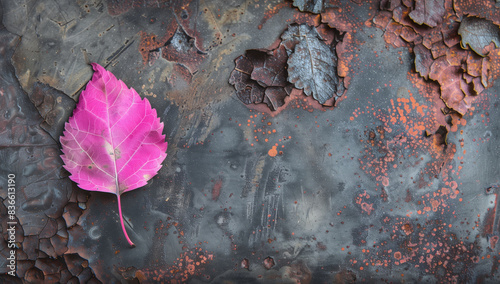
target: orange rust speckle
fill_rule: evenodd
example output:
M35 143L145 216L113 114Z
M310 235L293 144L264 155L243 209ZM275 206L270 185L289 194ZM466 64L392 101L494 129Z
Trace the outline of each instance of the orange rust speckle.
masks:
M382 177L382 182L383 186L387 187L388 185L389 187L389 179L386 177Z
M370 204L365 202L362 202L361 205L362 210L368 214L369 215L371 214L374 209L373 207L373 203Z

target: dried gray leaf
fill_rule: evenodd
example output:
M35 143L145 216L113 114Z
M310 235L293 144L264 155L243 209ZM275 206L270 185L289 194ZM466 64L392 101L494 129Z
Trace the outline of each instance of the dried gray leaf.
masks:
M297 42L288 60L288 81L292 83L297 89L303 89L305 94L311 96L322 104L323 104L329 99L333 97L337 90L337 86L339 82L336 72L337 66L337 59L334 49L326 44L319 35L314 27L303 24L299 26L291 26L288 33L283 34L284 42L286 38L292 39ZM290 31L297 32L292 34Z
M324 1L322 0L293 0L293 5L299 9L300 11L305 12L305 11L314 13L318 14L324 11Z
M500 28L492 22L488 20L475 17L465 17L462 21L459 28L458 33L461 37L461 47L466 49L467 45L475 52L479 55L485 57L487 52L485 49L492 41L496 47L500 47Z

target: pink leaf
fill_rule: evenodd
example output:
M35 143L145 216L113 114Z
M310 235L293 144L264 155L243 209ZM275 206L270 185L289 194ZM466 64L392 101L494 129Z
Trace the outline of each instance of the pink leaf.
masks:
M113 193L117 195L121 225L126 238L130 245L134 246L127 234L124 226L121 208L120 195L124 193L146 185L148 180L157 174L166 155L167 143L163 134L163 124L146 98L142 100L138 93L133 88L129 89L123 81L119 80L111 73L98 64L92 62L92 66L95 71L85 90L81 94L73 115L65 125L65 130L60 140L62 147L64 166L71 174L70 179L77 183L79 187L86 190Z

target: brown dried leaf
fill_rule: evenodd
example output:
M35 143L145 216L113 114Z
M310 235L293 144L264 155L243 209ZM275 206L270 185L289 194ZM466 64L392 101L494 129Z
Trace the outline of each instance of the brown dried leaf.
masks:
M432 45L431 52L434 59L435 59L444 55L446 55L446 52L448 48L444 43L443 41L440 41Z
M311 95L322 104L335 95L339 81L337 74L337 58L332 48L324 43L314 27L303 25L298 26L298 33L295 35L299 41L296 45L293 52L288 59L288 69L289 75L288 80L299 89L304 89L304 93L309 96Z
M488 88L488 60L485 58L482 59L481 70L481 82L484 87L484 88Z
M291 85L287 81L286 63L288 58L285 47L280 44L277 48L272 51L268 52L264 50L248 50L244 56L242 55L235 60L236 66L231 75L229 82L236 88L238 98L246 104L256 104L265 103L273 111L284 105L286 96L290 94Z
M385 32L384 35L384 39L387 43L392 45L397 48L397 47L401 47L406 45L405 41L399 36L403 33L402 32L403 26L400 24L396 22L391 22L387 27Z
M251 73L251 79L257 81L260 85L264 87L273 86L279 86L284 87L287 83L287 78L286 65L288 57L284 46L280 44L280 46L271 52L271 55L261 52L263 56L256 56L257 60L253 61L254 65L254 69Z
M474 96L477 94L475 90L473 85L466 82L466 80L460 80L460 87L463 92L465 96L465 97L469 97Z
M445 12L444 5L444 0L416 0L415 4L415 8L411 13L410 11L409 17L418 24L421 25L425 24L430 27L435 27L441 22Z
M405 25L402 29L401 34L400 36L406 41L410 43L415 41L419 35L417 34L413 28L406 26Z
M373 23L376 25L380 28L385 30L388 24L391 22L392 18L392 13L388 11L380 11L373 19Z
M410 7L405 6L401 6L394 9L393 14L393 20L401 24L401 25L413 28L416 32L416 33L421 35L423 36L432 31L432 29L426 25L420 25L416 23L411 19L409 14L412 12L412 8L411 10L412 5L410 5Z
M285 102L285 98L290 94L288 93L287 93L283 87L267 87L265 90L265 96L263 102L267 104L270 108L270 109L274 111L278 109L279 107L283 106Z
M446 50L446 59L450 65L455 66L462 66L464 61L466 61L469 51L462 50L459 46L455 46Z
M458 31L460 24L457 17L455 16L453 17L449 17L444 20L441 26L441 31L443 36L443 40L446 45L451 48L453 46L454 46L460 42L460 36L458 35Z
M253 62L247 57L242 55L235 59L236 67L232 72L230 76L229 83L235 86L237 96L242 102L246 104L257 103L262 103L264 95L264 88L260 86L257 82L251 79L251 74L253 70Z
M473 89L475 90L476 94L480 94L484 91L485 87L484 87L482 82L480 78L478 77L474 78L472 80L474 86Z
M353 0L348 1L342 0L330 0L325 2L325 11L321 13L321 21L328 24L328 26L342 32L353 32L364 25L364 22L359 20L359 16L356 12L357 9L352 4ZM362 1L364 6L365 2L370 6L370 2L366 1Z
M462 115L464 115L469 107L470 107L465 100L465 95L462 89L463 83L467 84L463 78L462 74L462 70L460 66L454 66L449 63L445 56L443 56L435 60L431 67L429 78L436 81L440 84L441 94L441 98L449 108L453 109Z
M409 12L410 12L408 8L403 6L399 6L393 10L393 20L400 24L404 25L408 25L410 23L405 21L408 16Z
M430 72L430 69L433 62L432 56L430 51L422 45L421 44L416 46L415 46L414 50L415 56L415 66L416 70L420 75L421 76L427 79Z
M422 35L423 37L423 45L429 49L431 49L433 44L434 44L442 40L442 36L441 32L437 29L431 29L430 31Z
M474 53L469 53L467 58L466 65L466 72L470 75L474 77L476 77L481 76L482 62L482 58Z
M341 41L343 40L344 36L346 33L342 33L338 30L330 27L328 24L322 23L322 24L315 26L318 33L325 43L326 44L331 46L335 45Z
M473 77L467 73L463 73L463 77L465 81L469 84L473 81L471 80L475 77Z

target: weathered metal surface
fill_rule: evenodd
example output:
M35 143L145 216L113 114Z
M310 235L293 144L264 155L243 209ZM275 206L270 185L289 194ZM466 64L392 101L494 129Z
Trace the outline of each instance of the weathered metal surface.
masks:
M321 14L302 13L288 1L87 1L2 1L1 53L0 116L0 205L2 236L0 243L0 273L6 273L7 241L5 184L9 172L16 175L18 261L15 279L2 274L0 281L91 282L115 283L122 282L255 283L435 282L498 282L499 245L498 196L500 169L498 93L498 49L493 48L485 59L459 49L458 23L420 28L408 16L414 1L334 1L322 4ZM137 248L130 249L121 234L115 196L95 192L87 193L70 182L62 168L58 138L61 126L92 73L88 62L98 62L151 102L162 119L169 144L168 155L163 168L145 187L121 196L128 231ZM323 37L329 26L343 35L336 45L337 73L347 90L332 106L324 106L283 82L270 87L264 71L280 71L265 67L275 61L265 59L277 53L280 37L291 23L313 25ZM287 91L283 102L248 106L241 102L234 87L228 83L239 55L249 56L247 49L262 56L245 80L265 89L265 95L282 98L281 89ZM442 96L448 86L475 99L465 106L449 104L454 95ZM499 23L494 5L489 14L481 10L471 14ZM456 19L470 13L464 1L455 1ZM420 8L415 15L434 26L435 18ZM448 14L451 1L443 1ZM456 77L466 83L456 85ZM338 40L332 35L324 41Z

